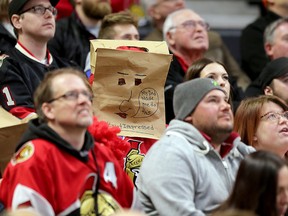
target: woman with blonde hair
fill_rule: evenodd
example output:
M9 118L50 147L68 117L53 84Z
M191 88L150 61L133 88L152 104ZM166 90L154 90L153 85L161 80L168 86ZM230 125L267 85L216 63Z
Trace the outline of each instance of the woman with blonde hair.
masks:
M270 151L276 153L283 158L288 150L288 108L284 102L279 98L275 96L269 95L263 95L258 97L248 98L242 101L238 108L235 116L234 125L234 129L240 136L243 142L254 147L257 150L261 150L259 149Z

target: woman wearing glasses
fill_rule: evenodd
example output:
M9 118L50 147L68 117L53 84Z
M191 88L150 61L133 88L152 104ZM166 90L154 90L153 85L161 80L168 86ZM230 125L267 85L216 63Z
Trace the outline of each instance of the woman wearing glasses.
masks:
M243 142L254 147L255 149L260 150L264 150L273 152L277 154L282 157L285 157L285 155L288 150L288 108L284 102L279 98L275 96L267 95L262 95L262 96L251 98L246 99L242 101L236 112L234 126L234 130L238 132Z

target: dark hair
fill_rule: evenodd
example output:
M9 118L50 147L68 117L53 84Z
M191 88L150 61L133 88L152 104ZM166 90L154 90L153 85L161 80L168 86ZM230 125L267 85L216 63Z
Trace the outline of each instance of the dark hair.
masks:
M271 152L261 150L250 154L246 156L241 163L237 174L235 183L231 194L227 200L219 207L217 211L221 211L231 209L237 209L242 210L251 211L260 216L277 216L277 197L278 175L279 171L282 167L287 166L286 162L281 158L277 155Z
M92 93L92 89L86 77L83 72L77 69L73 68L60 68L62 69L57 69L53 71L47 72L44 78L37 88L34 93L34 105L40 121L42 121L46 122L47 120L42 110L42 104L46 102L47 102L53 98L54 90L51 88L53 80L57 77L64 74L68 74L75 75L82 79L85 84L91 93Z
M137 25L137 21L133 15L127 11L123 11L121 12L109 14L104 17L102 21L100 31L99 29L99 34L98 38L101 39L114 39L115 33L113 29L114 26L117 25L122 25L129 24L134 25L137 29L138 23Z
M188 69L184 78L185 81L197 78L200 78L200 74L205 67L209 64L213 63L217 63L224 67L225 70L227 71L226 67L220 62L219 61L215 61L211 59L205 57L200 59L192 63L192 64Z
M188 69L185 75L184 80L185 81L191 80L196 78L200 78L200 75L203 69L208 65L212 63L216 63L222 66L228 74L229 76L229 74L225 66L225 65L218 61L216 61L205 57L200 59L199 59L192 63L190 67ZM233 91L231 90L232 86L230 85L230 91L229 104L231 105L231 109L233 107L232 98ZM230 83L230 81L228 82Z

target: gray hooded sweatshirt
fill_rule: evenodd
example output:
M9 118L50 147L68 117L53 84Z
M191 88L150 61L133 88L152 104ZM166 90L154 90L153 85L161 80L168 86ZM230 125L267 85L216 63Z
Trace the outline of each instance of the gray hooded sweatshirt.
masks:
M172 120L161 139L152 146L148 152L141 166L138 187L139 198L143 208L148 215L175 216L202 216L210 213L224 201L229 195L233 185L239 165L244 156L254 151L254 148L246 145L240 141L240 136L233 140L233 147L227 155L222 158L214 149L197 129L192 124L177 120Z

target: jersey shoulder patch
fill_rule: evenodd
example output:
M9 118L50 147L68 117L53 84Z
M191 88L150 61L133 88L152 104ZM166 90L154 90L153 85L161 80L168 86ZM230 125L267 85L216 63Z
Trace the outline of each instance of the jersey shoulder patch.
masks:
M35 148L32 142L30 142L32 141L28 142L19 149L14 155L11 160L12 165L17 165L15 164L21 163L28 160L28 159L32 157L35 151Z

